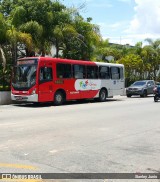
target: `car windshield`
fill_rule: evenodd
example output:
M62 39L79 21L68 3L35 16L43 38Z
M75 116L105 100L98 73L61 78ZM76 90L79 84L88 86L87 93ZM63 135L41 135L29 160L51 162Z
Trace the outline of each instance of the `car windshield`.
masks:
M132 86L142 86L146 84L146 82L144 81L139 81L134 83L133 82Z
M37 65L19 65L21 66L14 67L12 81L12 86L16 89L23 90L27 90L33 86L34 84L35 86L36 80L36 73Z

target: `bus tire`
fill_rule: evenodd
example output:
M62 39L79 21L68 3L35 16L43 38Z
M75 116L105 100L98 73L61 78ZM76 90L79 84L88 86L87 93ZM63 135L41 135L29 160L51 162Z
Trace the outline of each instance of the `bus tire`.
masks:
M127 93L127 97L129 98L133 95L128 94Z
M106 101L107 93L105 89L102 89L99 94L99 101L102 102Z
M54 96L54 104L58 106L58 105L62 105L64 101L64 96L62 92L61 91L57 91Z

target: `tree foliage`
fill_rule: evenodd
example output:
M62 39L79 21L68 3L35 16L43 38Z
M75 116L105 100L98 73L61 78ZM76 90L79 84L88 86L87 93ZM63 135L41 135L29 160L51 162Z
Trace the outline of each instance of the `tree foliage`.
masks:
M42 56L49 55L52 47L54 46L56 50L54 57L60 57L81 60L90 60L106 62L123 63L125 66L127 80L145 79L147 78L156 80L160 79L159 71L160 57L160 40L145 39L148 45L143 47L142 42L139 42L133 47L126 45L125 46L109 43L109 39L103 40L100 34L100 31L98 26L92 23L92 18L90 17L85 19L79 14L79 9L74 7L68 8L59 1L57 0L16 0L0 0L0 75L4 75L4 73L8 73L11 67L6 65L14 65L18 57L31 56L36 56L34 55ZM86 4L82 4L79 8L83 8Z

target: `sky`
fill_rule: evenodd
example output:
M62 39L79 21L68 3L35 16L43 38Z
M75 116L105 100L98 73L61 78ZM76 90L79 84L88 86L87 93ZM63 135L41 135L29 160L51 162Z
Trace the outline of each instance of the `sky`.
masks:
M154 40L160 38L160 0L59 0L68 7L74 7L78 8L80 13L85 19L88 17L92 17L92 23L93 23L99 26L101 34L104 39L109 39L109 42L121 44L127 44L134 45L141 40L145 45L146 43L145 38L150 38ZM82 9L78 7L83 7Z

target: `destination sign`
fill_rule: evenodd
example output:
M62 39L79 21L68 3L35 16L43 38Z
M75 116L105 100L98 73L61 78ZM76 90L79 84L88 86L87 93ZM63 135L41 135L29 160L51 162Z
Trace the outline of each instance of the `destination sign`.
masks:
M17 61L17 65L24 65L33 64L37 64L37 60L33 59L28 59L30 60L19 60Z

